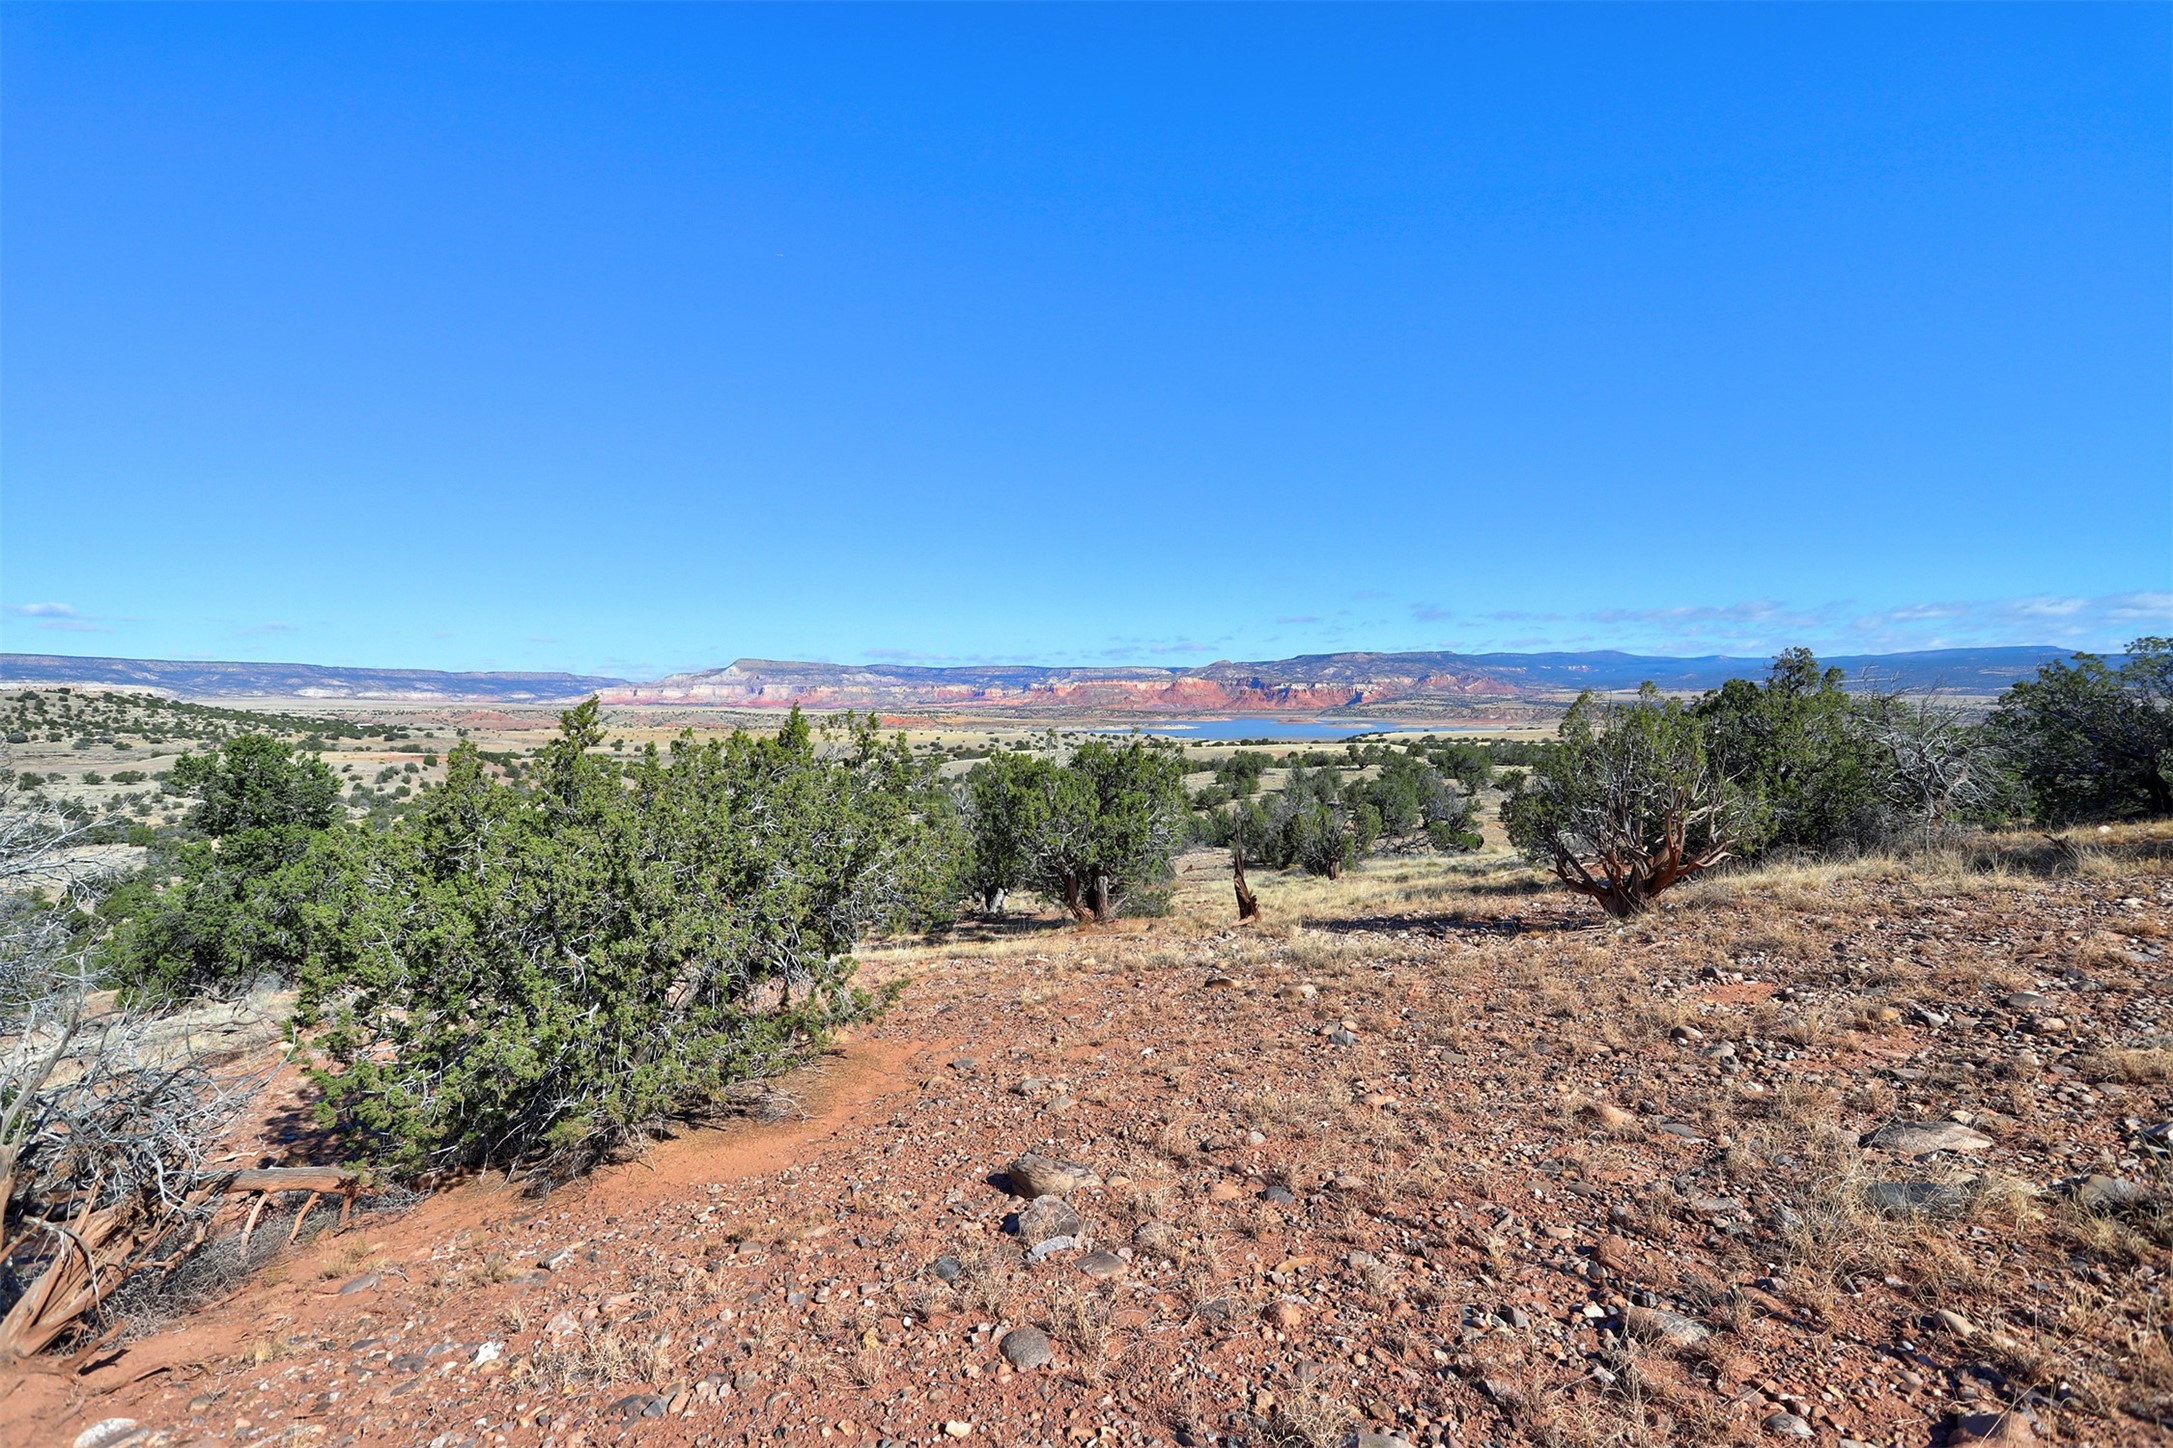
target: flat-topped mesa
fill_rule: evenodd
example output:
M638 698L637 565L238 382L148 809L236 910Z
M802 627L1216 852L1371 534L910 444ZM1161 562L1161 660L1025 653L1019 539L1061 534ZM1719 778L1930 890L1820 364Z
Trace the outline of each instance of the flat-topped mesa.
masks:
M1407 699L1515 698L1543 691L1504 681L1472 668L1432 663L1432 656L1324 655L1269 663L1217 662L1196 668L1102 667L848 665L745 659L721 669L690 672L604 691L604 702L614 704L700 704L733 706L888 709L977 708L1150 714L1322 712Z

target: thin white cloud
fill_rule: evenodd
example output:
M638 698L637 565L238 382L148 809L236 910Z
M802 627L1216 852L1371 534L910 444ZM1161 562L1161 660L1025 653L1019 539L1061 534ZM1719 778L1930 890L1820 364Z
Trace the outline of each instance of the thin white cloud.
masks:
M44 630L83 633L107 633L112 631L110 623L103 618L86 614L65 602L49 601L5 605L5 612L8 616L32 620L35 626Z

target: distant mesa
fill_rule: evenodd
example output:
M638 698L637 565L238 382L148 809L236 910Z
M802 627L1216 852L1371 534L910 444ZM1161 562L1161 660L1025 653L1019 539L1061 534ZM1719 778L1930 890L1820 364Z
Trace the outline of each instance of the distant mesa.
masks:
M0 655L0 686L73 685L145 690L192 699L267 697L400 702L546 703L585 697L590 693L623 686L624 679L558 673L474 672L353 668L307 664L145 660L9 653Z
M1195 668L859 665L743 659L723 668L676 674L647 682L578 674L370 669L305 664L142 660L0 653L0 686L71 685L147 690L196 699L277 697L365 702L555 704L597 694L608 704L769 709L790 707L1049 716L1191 717L1224 714L1288 717L1396 707L1449 711L1477 705L1560 699L1581 689L1627 690L1649 680L1669 690L1706 690L1734 677L1763 677L1770 660L1746 656L1656 657L1599 651L1578 653L1345 652L1259 662L1220 661ZM1850 676L1906 688L1943 687L1967 694L1992 694L2068 652L2046 645L1835 657L1826 661Z

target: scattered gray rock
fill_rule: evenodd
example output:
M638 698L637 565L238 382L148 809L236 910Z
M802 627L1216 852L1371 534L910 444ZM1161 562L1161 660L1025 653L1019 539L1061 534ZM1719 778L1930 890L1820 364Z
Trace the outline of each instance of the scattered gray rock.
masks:
M1049 1338L1042 1330L1031 1327L1019 1327L1007 1332L1000 1341L999 1349L1004 1358L1017 1370L1028 1371L1048 1366L1054 1357Z
M2013 993L2005 997L2003 1004L2008 1010L2025 1013L2029 1013L2050 1004L2047 998L2035 992L2022 991Z
M1906 1156L1921 1156L1943 1151L1976 1153L1990 1149L1994 1143L1990 1138L1954 1121L1935 1122L1893 1122L1867 1133L1860 1140L1860 1145Z
M2104 1215L2112 1215L2146 1209L2155 1201L2155 1194L2149 1187L2134 1181L2095 1174L2069 1184L2063 1190L2075 1205L2086 1211Z
M100 1421L83 1430L73 1441L73 1448L119 1448L144 1436L145 1432L135 1420L117 1417Z
M1273 1205L1286 1206L1295 1204L1297 1198L1289 1188L1279 1183L1270 1183L1260 1194L1261 1199Z
M1077 1250L1082 1244L1075 1236L1060 1235L1047 1238L1035 1244L1026 1254L1027 1265L1038 1265L1056 1253Z
M955 1282L962 1273L962 1265L955 1257L948 1255L941 1255L930 1264L930 1272L939 1280L946 1283Z
M1363 1432L1356 1435L1351 1448L1414 1448L1408 1439L1396 1434L1384 1432Z
M1974 1336L1977 1328L1968 1318L1957 1312L1947 1309L1939 1309L1934 1315L1937 1325L1958 1338L1966 1339Z
M1338 1027L1329 1033L1328 1038L1331 1043L1338 1046L1347 1047L1357 1045L1358 1037L1348 1029Z
M1029 1199L1051 1196L1061 1197L1083 1187L1100 1185L1100 1179L1091 1169L1080 1163L1060 1161L1030 1151L1013 1161L1006 1172L1012 1194Z
M1127 1269L1123 1259L1108 1251L1097 1250L1089 1252L1082 1256L1077 1264L1080 1271L1091 1278L1098 1280L1106 1280L1122 1276Z
M1079 1212L1058 1196L1043 1194L1035 1198L1031 1205L1016 1215L1017 1235L1029 1248L1055 1237L1075 1237L1083 1230L1084 1222Z
M1967 1195L1959 1188L1921 1180L1875 1181L1866 1187L1864 1194L1866 1202L1873 1210L1887 1217L1901 1218L1947 1216L1959 1214L1967 1204Z
M1694 1319L1667 1309L1649 1307L1631 1306L1624 1311L1624 1322L1629 1332L1641 1338L1666 1342L1677 1347L1693 1347L1710 1336L1710 1330Z
M1947 1439L1949 1444L2026 1444L2039 1441L2029 1416L2018 1412L2001 1412L1961 1416Z
M1146 1250L1166 1255L1173 1253L1180 1240L1178 1231L1168 1223L1158 1220L1149 1220L1139 1224L1133 1234L1134 1244Z
M1814 1430L1808 1421L1794 1413L1778 1412L1764 1419L1764 1427L1770 1432L1783 1436L1807 1439L1814 1437Z

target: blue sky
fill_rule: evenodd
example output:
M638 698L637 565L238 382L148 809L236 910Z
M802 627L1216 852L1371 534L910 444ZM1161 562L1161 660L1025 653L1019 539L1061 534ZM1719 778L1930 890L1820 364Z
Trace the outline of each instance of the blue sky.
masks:
M2004 641L2106 646L2173 621L2173 39L2167 6L1203 7L8 6L0 14L0 639L9 650L646 674L754 657L1191 663L1343 648L1592 648L1757 654L1799 640L1834 652Z

